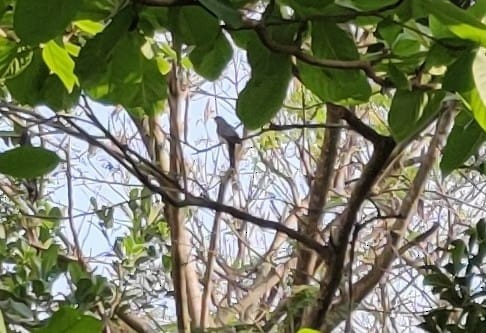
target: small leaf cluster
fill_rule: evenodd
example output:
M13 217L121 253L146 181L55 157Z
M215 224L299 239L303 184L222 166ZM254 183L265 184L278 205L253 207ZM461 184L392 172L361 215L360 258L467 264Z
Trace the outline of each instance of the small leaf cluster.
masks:
M433 265L425 266L430 272L424 276L424 284L432 287L432 293L439 295L441 301L447 305L433 309L423 317L424 322L418 326L430 333L453 332L451 333L482 332L486 329L486 281L485 276L486 260L486 221L482 218L478 223L467 230L465 239L457 239L451 242L450 246L447 250L449 261L442 269Z
M107 281L104 277L94 275L90 276L83 272L75 258L65 256L60 246L53 243L55 236L59 231L60 226L59 219L61 213L59 208L45 206L39 210L39 223L34 225L26 218L19 214L14 213L3 216L0 228L0 259L3 269L0 275L0 310L6 323L22 326L29 329L38 328L40 332L46 332L47 327L54 324L57 328L66 325L81 325L81 327L98 327L97 331L101 330L101 322L93 317L86 318L82 315L83 309L89 309L97 302L101 300L106 301L111 298L111 288ZM53 291L54 284L60 280L62 276L68 277L72 284L72 292L66 295L66 299L55 299ZM76 314L76 319L64 324L59 325L59 316L64 317L64 312L69 312L67 316ZM38 242L34 247L29 242L29 238L23 235L33 233L38 234ZM41 318L50 313L55 313L47 322ZM64 308L64 304L70 305L76 304L79 309ZM60 306L61 310L55 311Z

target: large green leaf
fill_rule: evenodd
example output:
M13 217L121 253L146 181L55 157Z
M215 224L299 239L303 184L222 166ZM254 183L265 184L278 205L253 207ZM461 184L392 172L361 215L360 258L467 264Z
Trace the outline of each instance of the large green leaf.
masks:
M477 0L473 6L467 9L468 12L472 15L480 20L484 23L486 16L486 1L484 0Z
M472 73L476 89L483 105L486 105L486 48L479 48L476 54L472 63ZM480 115L475 113L476 118L486 131L486 111L485 114Z
M70 93L67 91L65 86L57 76L53 75L50 75L45 78L41 90L41 101L37 104L44 104L50 108L55 111L64 110L68 110L73 107L78 103L81 91L79 86L75 86L72 92Z
M16 75L24 69L30 62L32 58L32 52L22 48L18 48L18 44L6 38L0 37L0 78L8 78L12 77Z
M468 12L459 8L448 1L442 0L414 0L414 6L423 10L433 15L446 27L454 34L458 37L476 42L486 46L486 26L478 19L475 16Z
M213 43L209 43L205 45L198 46L190 53L189 58L194 66L195 72L209 80L214 80L218 78L228 63L231 59L233 54L233 50L230 44L224 35L221 32Z
M486 136L484 132L475 120L471 116L469 112L463 110L457 117L453 128L448 138L447 143L444 149L442 159L440 163L440 167L445 176L447 175L460 166L471 156L476 152L480 144L484 142Z
M405 140L414 137L423 130L437 117L443 100L446 95L446 91L435 91L426 93L422 91L418 91L398 90L395 94L391 105L388 120L392 134L397 141Z
M2 311L0 309L0 333L7 333L7 329L5 325L5 321L4 320Z
M459 93L463 98L467 107L471 110L476 120L482 128L486 131L486 105L481 95L485 96L485 88L482 84L485 78L485 70L484 54L480 54L485 50L481 47L479 50L467 51L452 64L448 68L443 80L443 87L447 90ZM473 68L478 73L473 73Z
M397 89L410 90L411 88L411 83L408 79L406 73L405 73L397 68L391 61L388 65L388 71L389 77L391 81Z
M418 53L420 49L420 43L418 39L413 35L407 31L399 34L392 44L392 53L397 56L404 57L412 56Z
M443 88L450 91L455 92L465 92L470 90L474 88L474 83L472 75L472 64L475 56L475 52L467 50L452 64L448 67L443 80Z
M471 110L475 119L482 128L486 132L486 106L480 96L477 88L475 87L469 91L461 94L466 102L466 106Z
M44 80L49 74L47 68L43 62L39 51L36 51L33 56L30 64L17 76L7 81L6 84L10 92L15 99L22 104L37 105L41 100L42 93L41 92Z
M36 50L33 55L30 64L18 75L5 81L11 95L20 103L35 106L44 104L55 110L69 109L77 102L80 91L76 86L72 93L69 93L63 84L57 76L49 74L49 70L43 61L40 50Z
M134 12L130 8L126 8L115 16L105 30L98 34L93 38L87 41L86 45L82 49L76 61L75 70L82 87L89 87L98 84L104 75L105 76L108 69L108 64L111 58L114 54L114 49L117 44L128 32L129 27L133 19Z
M221 20L230 26L234 29L237 29L243 26L243 22L241 14L239 10L231 6L229 2L225 0L199 0L199 4L200 3L209 11Z
M380 37L390 46L392 45L398 36L403 30L403 27L402 27L393 20L390 18L386 18L378 23L376 29L376 31L379 37Z
M194 66L196 72L207 79L214 80L218 78L232 57L232 48L222 32L218 19L209 12L201 7L191 6L177 8L171 8L169 11L169 21L177 40L186 44L196 46L188 56Z
M40 147L22 146L0 153L0 173L12 176L18 178L34 178L42 176L48 173L56 168L60 161L60 159L57 154L49 150Z
M91 316L86 315L81 311L65 306L64 306L52 315L45 327L35 330L34 333L50 333L54 332L61 333L82 333L91 332L95 333L102 332L103 322Z
M321 68L298 61L298 68L302 82L315 94L320 97L323 101L338 102L362 102L367 101L371 94L371 88L366 76L360 70L352 69L335 69ZM312 25L312 49L314 56L325 59L348 60L356 60L360 58L354 42L351 37L334 23L327 21L314 21Z
M167 98L167 87L165 78L160 72L155 59L147 59L142 53L140 49L145 42L141 36L134 32L125 34L112 50L112 56L106 60L106 67L102 75L95 80L92 78L83 85L88 93L93 99L116 104L120 104L129 109L138 107L150 109L151 106Z
M202 8L197 6L185 6L183 7L177 7L169 9L169 20L172 26L171 29L182 42L188 45L202 46L208 44L212 44L220 33L221 29L219 25L218 19Z
M422 111L425 105L426 95L423 91L418 91L398 90L395 94L393 98L388 117L388 121L393 135L396 141L400 141L404 139L414 132L416 124L422 115Z
M100 21L104 20L112 15L123 4L124 0L77 0L81 3L79 9L76 14L75 19L78 20L85 20Z
M286 95L291 75L291 60L289 56L271 52L256 39L252 38L247 44L247 50L248 58L251 68L251 76L244 89L240 92L236 106L236 111L238 116L247 127L252 129L260 127L270 120L281 107ZM286 32L282 30L278 32L283 34L275 39L281 38Z
M14 18L14 30L23 42L33 45L50 40L63 33L65 29L75 16L83 1L75 0L44 0L40 1L34 0L17 0L15 7Z
M50 71L59 77L70 94L72 92L75 84L79 82L74 72L75 63L72 59L65 48L60 46L54 41L50 41L45 44L42 50L42 56L46 64Z
M432 44L427 54L424 66L424 69L428 71L434 68L434 67L438 68L441 66L447 66L454 62L463 52L462 46L459 51L457 47L453 48L446 47L447 40L441 40L440 42L436 42Z

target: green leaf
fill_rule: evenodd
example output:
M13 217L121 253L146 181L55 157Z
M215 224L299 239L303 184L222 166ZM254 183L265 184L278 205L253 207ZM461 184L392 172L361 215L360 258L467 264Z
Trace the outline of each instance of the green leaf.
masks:
M484 219L480 219L477 224L476 227L478 235L478 238L481 240L486 241L486 220Z
M422 115L422 111L425 105L426 95L423 91L417 91L397 90L393 98L388 117L388 121L391 129L392 134L396 141L401 141L406 138L415 131L417 121L419 120Z
M76 26L76 27L82 31L94 36L103 30L105 26L102 23L90 20L79 20L72 23Z
M354 69L331 69L312 66L299 61L298 66L301 79L305 86L324 101L340 103L350 103L363 102L368 100L371 94L371 88L367 78L361 71ZM312 25L312 49L314 56L325 59L348 60L356 60L360 58L354 42L350 36L333 22L325 21L314 21Z
M78 83L78 79L74 73L74 69L75 65L65 48L61 47L54 41L50 41L45 44L42 50L42 56L47 66L52 73L56 74L63 83L70 94L73 91L74 85Z
M484 132L478 124L467 111L462 111L456 118L455 124L448 138L447 143L444 149L442 159L440 163L440 167L444 175L447 175L467 161L467 159L475 153L486 137Z
M42 252L42 257L41 268L42 278L47 280L49 276L51 273L51 271L56 264L57 263L59 247L58 245L51 245L48 249Z
M465 50L462 54L457 60L448 67L447 71L444 76L443 83L443 89L453 92L464 92L469 91L474 88L474 83L472 75L472 64L474 60L475 56L475 52L471 50Z
M96 297L96 295L94 292L94 286L93 281L89 278L81 278L76 284L76 289L74 295L76 299L77 300L82 303L89 303L94 301Z
M25 303L8 298L8 299L4 301L0 301L0 308L5 311L4 312L6 316L7 315L10 317L15 316L15 318L24 319L28 319L32 320L33 316L33 312L32 311Z
M392 133L396 140L404 140L414 137L428 126L438 114L443 100L447 93L443 91L433 91L425 94L423 91L420 100L416 101L417 105L407 105L413 103L414 103L414 98L407 100L407 93L413 96L414 94L421 95L421 92L416 92L402 91L398 90L394 96L397 96L397 100L393 99L389 114L389 124L392 130ZM405 107L411 107L411 109L401 109L400 106ZM402 100L404 96L406 100Z
M473 6L467 9L468 12L475 17L484 22L484 20L483 20L486 16L486 1L482 0L477 0Z
M46 295L47 293L48 295L47 289L48 291L48 283L44 280L38 279L36 279L32 281L32 290L37 297L41 297Z
M479 48L476 54L472 63L472 73L476 89L477 89L478 93L483 105L486 105L486 48ZM483 130L484 128L486 132L486 114L482 115L482 118L475 115L476 119L483 125ZM481 120L484 119L484 121Z
M480 96L477 88L474 88L468 92L462 94L463 98L467 102L467 106L472 112L475 119L485 132L486 130L486 106ZM483 89L483 87L480 88Z
M92 316L84 315L81 311L68 307L64 306L52 315L45 327L33 331L36 333L49 333L53 332L64 333L81 333L92 332L94 333L102 331L103 323Z
M467 107L471 110L476 120L482 128L486 131L486 105L481 96L485 96L485 87L481 85L485 78L484 48L480 48L479 50L467 51L452 64L448 68L443 80L443 85L444 89L455 92L459 92L463 98ZM479 73L473 73L473 69Z
M289 82L291 78L291 60L289 56L272 53L257 40L248 43L248 57L252 70L251 77L244 88L240 93L236 105L236 110L237 114L247 128L254 129L262 126L270 120L281 107L287 92Z
M396 88L404 90L410 90L411 88L411 84L407 77L405 73L400 70L391 62L388 64L390 79L395 86Z
M49 71L42 58L40 49L33 53L31 63L18 75L6 81L7 86L14 99L21 104L27 104L33 106L44 104L50 107L54 110L68 109L78 101L80 90L76 86L71 95L57 76L49 75Z
M42 99L42 87L44 83L44 79L49 75L48 69L43 62L39 50L33 54L30 64L18 75L6 81L6 84L10 92L15 99L22 104L37 105Z
M457 36L486 46L486 26L479 20L476 17L447 1L441 0L414 0L414 6L423 10L433 15L453 33Z
M171 256L167 255L163 255L162 258L162 263L163 267L166 272L170 272L172 268L172 260Z
M282 0L281 2L286 5L292 8L296 13L298 17L306 17L314 15L322 15L326 8L330 6L335 1L329 0Z
M364 11L374 10L378 10L390 5L394 4L397 2L394 0L369 0L365 1L359 0L337 0L334 2L340 5L359 10Z
M318 333L321 331L317 330L316 330L308 328L303 328L301 329L300 329L296 332L299 333Z
M18 0L15 5L14 18L14 30L23 42L33 45L50 40L62 34L67 26L72 21L81 5L82 1L76 0L45 0L41 1L31 0Z
M207 43L206 45L198 46L190 53L189 58L194 66L194 70L200 75L209 80L215 80L219 77L226 66L231 59L233 54L233 50L230 44L221 32L213 43Z
M30 62L32 58L32 52L24 50L18 48L18 44L13 42L9 39L0 37L0 77L5 78L9 78L16 75L24 69Z
M432 273L430 274L429 274L424 277L423 284L427 286L428 285L435 287L444 288L448 288L452 286L452 282L445 274L441 273Z
M224 0L199 0L199 4L200 3L208 10L221 20L234 29L240 28L244 25L241 14L236 8L232 7L228 1Z
M464 241L460 240L455 240L450 244L454 247L450 250L451 254L454 271L454 275L457 275L463 266L462 260L467 258L467 254L466 245Z
M81 51L76 63L75 71L79 78L82 87L92 99L107 103L120 104L130 110L138 109L151 111L156 107L160 110L161 102L167 98L167 87L165 77L160 73L156 58L147 59L141 50L146 41L138 32L129 32L128 29L133 19L134 11L129 7L116 15L106 29L87 42Z
M17 178L34 178L42 176L48 173L56 168L60 161L60 159L57 154L49 150L40 147L22 146L0 153L0 172Z
M82 87L91 87L94 85L98 85L108 70L108 65L111 57L115 54L114 49L120 40L128 33L128 29L132 21L134 13L130 8L126 8L115 16L107 27L93 38L87 41L85 46L82 49L76 61L75 70ZM93 70L94 67L98 70Z
M147 59L142 53L140 49L145 42L144 38L136 33L128 33L121 39L113 50L113 54L106 64L107 68L103 76L97 78L98 80L91 79L85 83L86 90L91 97L96 100L122 105L128 109L136 108L138 107L149 110L153 105L157 105L167 97L167 91L166 78L160 73L156 59Z
M43 86L41 88L41 99L38 104L45 104L55 111L60 110L68 110L72 107L77 104L81 91L79 86L75 86L73 92L69 93L64 85L58 77L53 75L50 75L45 78Z
M79 0L80 4L80 7L76 14L76 20L82 20L101 21L105 20L110 17L120 8L123 3L123 0Z
M424 68L426 70L430 70L435 67L443 66L447 66L454 62L461 54L459 53L463 52L463 48L459 51L455 48L448 48L441 43L448 43L444 40L440 43L436 42L432 44L427 54L425 63Z
M5 325L5 321L4 320L2 311L0 311L0 333L7 333L7 329Z
M188 45L196 45L203 46L207 44L211 44L218 36L221 30L217 18L212 15L207 11L200 7L196 6L186 6L182 7L169 8L169 19L171 23L173 31L181 41Z
M403 30L403 27L398 24L390 18L385 18L385 19L379 22L376 29L378 36L380 37L391 47L396 39Z
M68 269L69 275L73 283L77 284L80 279L88 277L88 274L86 273L78 262L70 262L68 265Z
M420 43L415 36L412 35L408 32L404 32L399 34L395 40L392 45L392 54L402 57L406 57L416 55L420 50Z

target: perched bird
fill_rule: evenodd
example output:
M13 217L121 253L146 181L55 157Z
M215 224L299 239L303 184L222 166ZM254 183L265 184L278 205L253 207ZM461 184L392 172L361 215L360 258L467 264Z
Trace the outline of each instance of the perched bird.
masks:
M227 144L228 148L228 152L230 161L230 167L235 169L235 150L236 144L241 144L242 140L238 134L232 126L225 121L225 119L217 115L214 119L216 123L217 127L217 133L221 141Z

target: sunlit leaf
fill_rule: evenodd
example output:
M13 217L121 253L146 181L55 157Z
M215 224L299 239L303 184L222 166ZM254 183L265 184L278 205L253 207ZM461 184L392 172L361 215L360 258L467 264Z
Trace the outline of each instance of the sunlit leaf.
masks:
M52 73L56 74L63 83L70 94L73 90L74 86L78 81L76 76L74 73L74 62L70 56L66 49L60 46L54 41L50 41L43 46L42 52L42 56L46 64Z
M468 112L464 111L457 116L455 124L448 138L447 143L444 149L442 158L440 163L440 167L443 173L447 175L460 166L475 152L479 146L486 138L485 133L478 124L471 116Z
M414 5L433 15L445 26L458 37L480 43L484 46L486 46L486 25L485 25L473 15L464 10L461 9L454 5L450 2L442 0L414 0Z

